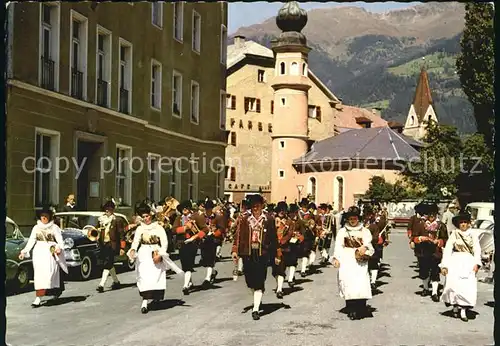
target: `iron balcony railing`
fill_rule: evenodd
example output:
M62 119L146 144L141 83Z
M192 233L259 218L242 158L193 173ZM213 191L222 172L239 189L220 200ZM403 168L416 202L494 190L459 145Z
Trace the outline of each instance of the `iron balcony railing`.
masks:
M46 57L42 56L41 59L41 87L50 90L55 91L55 62L52 60Z
M97 82L97 104L100 106L105 107L109 107L108 100L108 82L104 81L105 80L98 79Z
M128 114L130 113L129 104L129 91L125 89L121 88L120 89L120 94L119 107L119 111L122 113Z
M72 68L71 85L71 96L79 99L83 99L83 72L81 72L74 68Z

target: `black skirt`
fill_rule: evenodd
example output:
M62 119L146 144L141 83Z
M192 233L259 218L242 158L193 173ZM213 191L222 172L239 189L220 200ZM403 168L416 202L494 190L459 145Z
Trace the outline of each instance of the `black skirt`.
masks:
M201 258L200 265L204 267L214 267L216 262L217 242L215 242L213 238L208 238L203 241L200 246L201 252Z
M101 245L100 250L100 257L103 262L103 269L111 270L114 266L115 258L115 253L112 247L110 242Z
M320 239L319 241L318 248L320 251L324 249L327 250L331 248L331 245L333 236L332 234L328 234L324 239Z
M256 290L260 290L265 291L265 283L267 275L267 269L269 262L269 256L267 255L259 256L258 250L253 250L251 256L243 256L243 271L245 276L245 280L248 288Z
M190 272L194 271L195 258L197 254L198 246L196 241L186 244L182 244L179 251L179 255L183 272L190 271Z

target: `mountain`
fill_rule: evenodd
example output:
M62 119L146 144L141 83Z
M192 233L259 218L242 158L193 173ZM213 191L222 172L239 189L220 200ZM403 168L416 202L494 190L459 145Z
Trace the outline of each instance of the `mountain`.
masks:
M312 50L309 56L309 66L327 86L346 104L368 107L382 107L382 114L385 119L404 123L414 95L419 72L422 64L426 64L436 112L440 122L456 126L462 134L474 132L476 128L471 106L462 90L458 77L455 72L455 59L460 50L460 38L463 32L465 11L464 4L453 2L434 3L430 2L399 10L382 13L371 13L362 8L348 6L314 10L308 11L308 23L303 31ZM281 34L272 17L260 24L240 28L234 35L241 35L269 47L271 40Z

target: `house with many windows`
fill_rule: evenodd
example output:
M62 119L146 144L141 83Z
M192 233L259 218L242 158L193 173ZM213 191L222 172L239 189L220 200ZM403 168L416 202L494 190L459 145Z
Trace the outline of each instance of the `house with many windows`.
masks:
M226 99L226 80L227 4L223 2L211 3L171 2L105 3L91 2L12 2L7 5L7 78L7 196L8 214L22 225L32 224L35 209L46 203L62 206L65 195L75 192L79 209L97 210L105 198L113 196L119 203L119 212L131 215L135 201L148 197L156 201L170 195L178 199L210 197L222 197L224 188L224 159L227 136L225 129Z

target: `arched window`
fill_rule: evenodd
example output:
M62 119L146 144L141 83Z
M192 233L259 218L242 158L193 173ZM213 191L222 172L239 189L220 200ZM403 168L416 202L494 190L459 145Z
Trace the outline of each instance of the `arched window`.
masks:
M308 181L308 194L310 194L312 198L313 201L316 202L316 178L314 177L310 177Z
M280 75L284 75L285 73L285 62L281 62L280 65Z
M307 76L307 68L305 63L303 63L302 66L302 74L303 76Z
M414 116L411 116L410 119L410 124L408 125L413 126L415 124L415 120Z
M291 75L299 75L299 66L297 62L292 62L290 72Z

